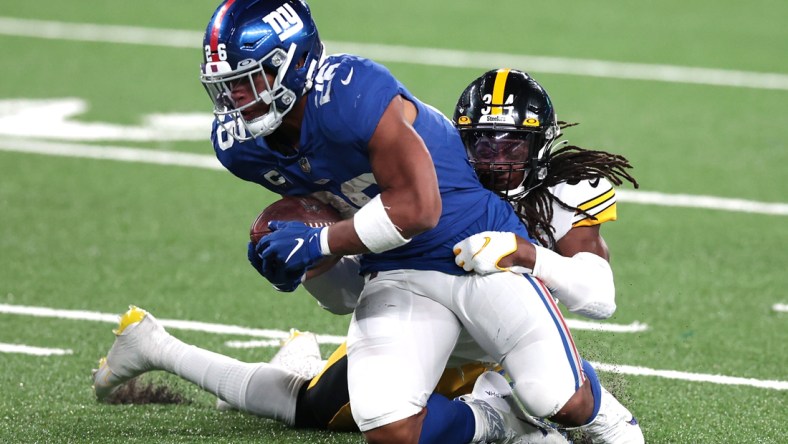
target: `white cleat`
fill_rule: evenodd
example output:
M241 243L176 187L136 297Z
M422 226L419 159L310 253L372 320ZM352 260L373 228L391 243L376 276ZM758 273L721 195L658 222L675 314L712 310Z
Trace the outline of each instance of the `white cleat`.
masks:
M554 426L547 423L537 418L531 416L521 410L518 405L517 418L527 423L523 427L523 431L515 442L518 444L567 444L570 442L565 435ZM512 402L515 400L512 396Z
M302 377L307 379L311 379L318 375L325 365L325 361L323 361L316 335L310 332L302 332L296 329L291 329L289 337L283 341L279 350L271 359L270 364L279 366L297 374Z
M98 400L103 400L122 384L147 371L155 369L152 360L155 355L162 347L162 343L169 335L153 316L144 310L131 305L127 312L120 316L118 328L113 330L116 338L106 357L102 358L99 362L99 368L93 371L93 388Z
M600 408L596 418L589 424L580 428L589 436L594 444L600 443L617 444L640 444L645 442L641 429L637 421L630 411L624 406L611 394L603 387L601 391L602 392Z
M565 444L568 442L561 433L524 413L516 403L510 386L507 380L498 373L489 371L484 373L478 378L470 395L463 396L458 399L468 404L473 411L476 422L476 431L473 442L491 442L503 444L538 444L561 443Z

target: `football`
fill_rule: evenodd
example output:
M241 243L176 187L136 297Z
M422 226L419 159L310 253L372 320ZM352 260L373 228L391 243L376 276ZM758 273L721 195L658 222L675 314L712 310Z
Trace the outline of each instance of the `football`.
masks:
M267 207L259 214L250 227L250 240L256 244L262 237L271 232L268 227L268 223L273 220L290 221L300 221L313 228L328 226L342 220L338 211L329 205L309 196L286 196L276 201Z

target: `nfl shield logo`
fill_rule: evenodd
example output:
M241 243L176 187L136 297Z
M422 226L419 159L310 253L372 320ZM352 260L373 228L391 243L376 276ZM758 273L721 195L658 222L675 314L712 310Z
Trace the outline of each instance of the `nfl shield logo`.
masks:
M303 172L307 174L311 172L311 166L309 163L308 159L304 157L301 157L298 162L300 167Z

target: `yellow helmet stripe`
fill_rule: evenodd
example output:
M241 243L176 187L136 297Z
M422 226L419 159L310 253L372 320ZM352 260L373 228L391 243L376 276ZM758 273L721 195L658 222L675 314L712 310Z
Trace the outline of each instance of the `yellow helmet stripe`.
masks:
M503 105L504 99L504 92L507 79L511 69L498 69L496 77L493 87L493 91L491 105L499 104ZM501 115L503 110L502 106L492 106L491 110L491 114L496 115Z

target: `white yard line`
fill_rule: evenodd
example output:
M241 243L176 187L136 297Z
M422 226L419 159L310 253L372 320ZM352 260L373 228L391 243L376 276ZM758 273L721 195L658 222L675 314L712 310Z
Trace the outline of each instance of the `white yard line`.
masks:
M214 155L193 154L173 151L165 151L106 145L93 145L65 142L58 142L30 139L4 138L0 140L0 151L8 151L67 157L86 158L127 162L191 167L215 170L225 170L219 162Z
M176 329L198 331L210 333L227 334L267 338L276 340L287 339L290 335L289 331L269 329L261 329L230 325L190 321L157 318L163 326ZM80 310L57 309L46 307L0 304L0 314L10 314L63 319L95 321L117 324L120 315ZM619 333L629 333L640 332L648 330L648 325L638 322L626 324L598 323L568 319L567 323L570 328L578 330L588 330ZM318 335L318 342L329 344L339 344L345 341L345 336L327 335Z
M168 328L220 334L225 334L267 338L280 340L289 337L289 331L251 328L240 326L191 321L157 318L162 325ZM0 313L75 320L96 321L117 324L120 315L80 310L57 309L45 307L0 304ZM338 344L344 341L344 336L322 335L326 343Z
M788 312L788 304L778 303L772 306L773 311L782 312Z
M214 155L206 155L106 145L92 145L27 139L5 138L0 140L0 151L6 151L58 156L84 158L191 167L218 170L224 169ZM708 196L699 196L642 191L616 190L618 201L650 205L689 207L729 211L783 216L788 215L788 204L754 201Z
M327 41L326 45L329 52L343 52L359 54L381 62L416 64L449 67L488 69L495 66L511 66L533 72L626 79L779 90L788 90L788 74L755 72L658 64L628 63L599 60L469 51L376 44ZM19 37L143 45L197 49L201 47L203 36L202 31L194 31L51 21L0 17L0 34Z
M649 205L698 208L726 211L788 216L788 204L782 203L763 202L732 198L698 195L676 194L668 194L656 192L624 190L616 189L616 196L618 201Z
M788 390L788 381L767 380L683 372L670 370L662 370L624 365L600 363L594 362L595 368L602 371L642 376L649 376L698 382L707 382L728 385L742 385L777 390ZM246 341L229 341L225 344L231 347L241 348L278 346L280 340L289 337L289 332L279 330L257 329L231 325L167 319L159 319L163 326L175 329L199 331L211 333L244 335L269 338L264 340ZM118 322L118 315L81 310L68 310L43 307L0 304L0 313L64 319L95 321L113 323ZM43 354L45 350L51 354L72 354L71 350L47 349L0 343L0 352L23 352L17 350L28 350L29 354ZM344 341L344 336L328 335L318 335L318 342L325 344L338 344ZM596 324L591 322L582 322L573 326L573 320L568 320L571 329L586 324ZM629 325L643 329L645 325L637 322ZM616 328L624 327L622 331L630 331L626 326L620 326ZM43 351L40 353L33 353L34 350Z
M72 350L68 349L46 348L17 344L0 343L0 353L10 353L31 355L38 356L56 356L73 354Z
M615 333L632 333L643 332L649 330L649 326L647 324L636 321L629 324L617 324L606 322L597 322L574 319L564 319L571 330L584 330L604 332Z
M747 378L685 372L669 370L660 370L633 366L592 362L592 364L596 370L617 373L640 376L651 376L663 378L697 382L706 382L727 385L742 385L777 390L784 390L788 389L788 381L770 380L760 380L751 378Z
M613 333L634 333L648 331L649 329L648 325L636 321L629 324L622 324L604 323L571 319L564 319L571 330L582 330ZM242 349L262 347L278 347L281 343L279 339L269 340L227 341L224 344L229 347ZM345 341L345 337L321 335L317 334L317 342L325 344L339 344Z
M277 347L281 345L281 340L271 339L273 340L260 340L238 341L226 341L224 345L231 348L246 349L254 348L271 347ZM318 338L318 342L321 342Z

